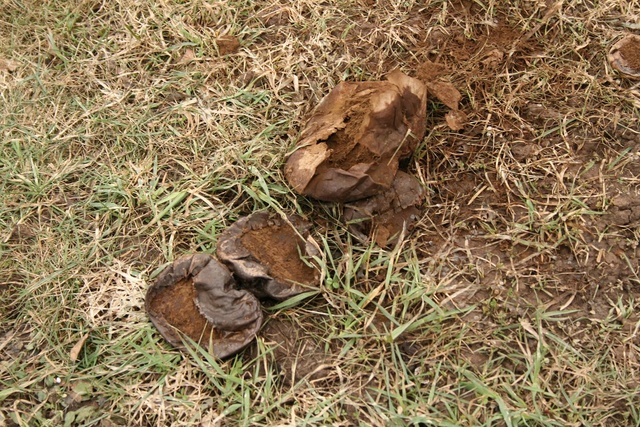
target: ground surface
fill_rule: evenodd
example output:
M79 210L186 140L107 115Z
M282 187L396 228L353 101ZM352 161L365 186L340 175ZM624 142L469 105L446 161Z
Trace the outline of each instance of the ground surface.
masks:
M0 425L437 425L619 426L640 425L640 286L638 259L640 208L640 87L616 74L606 61L607 50L621 35L640 31L640 2L626 1L309 1L37 1L3 0L0 9ZM464 128L453 132L445 122L446 107L431 97L428 103L427 136L406 166L423 184L427 194L418 227L391 251L355 243L340 221L340 207L295 196L283 178L282 165L310 111L340 80L378 80L395 67L424 80L441 79L453 83L463 95ZM230 361L217 362L198 352L184 354L165 344L144 313L144 292L163 266L180 255L199 251L213 253L219 232L248 212L264 209L299 213L315 222L312 236L324 251L322 287L316 293L265 308L267 323L255 346Z

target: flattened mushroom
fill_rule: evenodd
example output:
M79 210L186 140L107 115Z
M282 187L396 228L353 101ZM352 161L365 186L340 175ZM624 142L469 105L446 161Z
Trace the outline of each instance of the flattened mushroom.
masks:
M161 273L153 285L149 287L145 300L145 308L152 322L167 341L177 348L185 349L182 336L186 335L218 358L225 358L238 352L253 340L262 323L263 318L259 302L254 295L244 290L234 289L234 283L230 273L226 267L208 254L197 254L180 258Z
M372 235L377 244L382 247L395 244L402 231L411 229L420 216L420 206L424 200L424 191L418 180L410 174L398 172L391 188L381 194L345 205L344 218L349 225L349 229L359 240L366 241Z
M626 77L634 79L640 79L640 35L630 34L621 39L612 46L608 54L608 59L613 68L617 70Z
M261 298L267 297L282 300L301 293L319 284L319 274L317 270L306 263L300 256L316 256L316 248L305 240L311 225L298 216L287 216L288 222L278 216L263 212L257 212L234 223L220 235L217 247L217 257L232 269L244 288Z
M318 105L300 135L298 146L288 159L284 170L286 178L297 192L323 201L340 202L354 201L378 194L391 186L398 169L399 160L410 156L425 134L425 127L427 90L423 83L395 70L387 76L387 81L367 82L341 82Z

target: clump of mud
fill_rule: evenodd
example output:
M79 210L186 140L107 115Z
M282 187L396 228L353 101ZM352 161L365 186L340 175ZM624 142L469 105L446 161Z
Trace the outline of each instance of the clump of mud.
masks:
M186 336L219 358L225 358L238 352L253 340L262 323L263 318L259 302L255 296L246 290L237 289L234 281L228 269L214 258L205 254L198 254L178 259L158 276L157 280L147 291L145 302L146 310L152 322L167 341L177 348L184 349L184 336Z
M258 212L239 220L220 235L217 248L217 257L230 267L244 288L251 292L259 298L267 297L282 300L301 293L319 284L320 275L317 269L311 266L312 257L319 255L315 247L306 240L311 225L300 217L291 215L285 219L265 212Z
M629 34L621 39L612 46L608 54L608 59L612 67L617 70L626 77L636 79L640 79L640 35Z
M387 81L367 82L341 82L318 105L301 133L296 151L287 160L284 171L287 179L297 192L323 201L338 202L349 202L376 195L388 189L392 184L399 167L399 161L410 156L424 136L427 94L426 85L396 70L387 76Z

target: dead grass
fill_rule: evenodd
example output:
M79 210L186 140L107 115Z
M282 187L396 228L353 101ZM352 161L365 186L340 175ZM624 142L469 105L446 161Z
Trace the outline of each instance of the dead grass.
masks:
M639 195L640 94L637 82L620 79L606 63L607 48L625 32L637 32L640 7L638 1L527 2L464 1L252 2L244 1L138 2L126 1L42 2L7 0L0 9L0 364L0 425L424 425L589 426L640 425L640 346ZM461 133L447 129L444 106L429 101L428 133L409 166L429 192L418 228L391 252L354 243L340 222L339 208L294 196L280 170L310 109L340 80L376 80L397 66L412 76L421 75L426 59L444 65L441 77L459 87L469 122ZM143 312L144 291L162 268L179 255L196 251L213 252L219 232L241 216L264 208L301 213L316 222L314 237L324 251L323 286L319 295L267 309L268 317L290 321L314 345L313 356L322 348L325 378L287 379L274 357L274 343L261 338L253 350L223 363L197 351L182 355L163 342ZM306 362L301 349L292 369Z

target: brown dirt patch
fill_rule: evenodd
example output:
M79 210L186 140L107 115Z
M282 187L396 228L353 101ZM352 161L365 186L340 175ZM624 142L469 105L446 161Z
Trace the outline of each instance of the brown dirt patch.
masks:
M330 345L326 349L324 344L318 337L322 332L315 329L313 325L300 325L295 320L286 318L275 318L268 321L261 330L258 335L263 341L268 354L269 362L278 374L282 375L285 383L290 384L303 380L316 381L324 379L330 374L330 370L326 369L330 364L336 350ZM248 356L254 358L256 350L254 346Z
M216 339L218 335L210 323L199 311L195 303L197 294L192 280L185 279L179 281L173 286L165 287L160 290L152 301L150 305L154 312L161 313L169 324L188 336L196 342L201 342L202 339L208 340L209 338Z
M241 237L242 244L261 263L267 266L271 275L276 279L290 283L313 284L316 280L317 273L315 269L309 266L301 259L300 254L304 254L305 248L305 243L288 224L281 224L262 228L257 230L248 230Z
M622 184L637 179L634 162L630 161L617 171L589 166L603 157L616 158L615 152L594 135L580 135L575 132L576 151L552 159L568 166L560 183L546 166L536 167L549 160L549 154L557 151L562 141L549 137L534 143L516 140L503 146L513 155L508 165L527 168L528 183L516 183L516 179L504 180L492 171L468 169L451 174L446 163L431 157L425 164L436 165L430 176L450 176L446 181L433 183L428 212L431 226L426 226L420 239L424 258L441 259L447 265L439 273L444 275L460 272L461 285L470 287L455 303L479 304L475 319L478 329L519 322L534 307L549 306L575 312L566 314L567 322L549 325L557 333L577 344L613 312L615 301L632 301L640 298L637 274L640 256L637 243L637 227L640 220L640 194L636 187ZM468 144L463 153L444 149L440 155L457 158L469 166L483 160L492 148L488 146L472 147ZM638 149L634 138L627 141L632 159ZM607 198L603 205L602 186L607 189ZM580 196L572 204L571 193Z
M435 63L430 60L426 60L416 68L416 77L423 81L434 81L439 77L446 74L447 72L444 66L440 64Z

